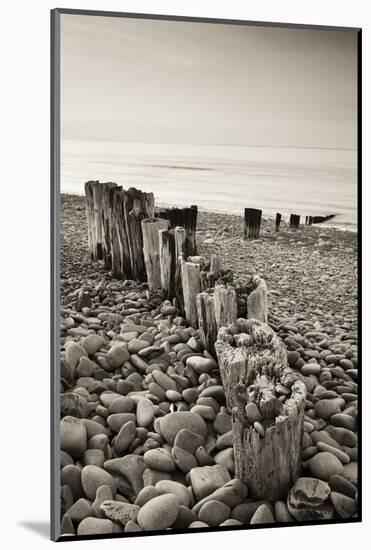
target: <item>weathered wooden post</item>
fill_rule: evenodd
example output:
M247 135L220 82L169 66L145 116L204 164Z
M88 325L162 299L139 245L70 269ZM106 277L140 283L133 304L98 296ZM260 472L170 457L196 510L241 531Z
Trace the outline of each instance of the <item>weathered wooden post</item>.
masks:
M128 235L126 228L124 204L124 189L120 186L109 188L109 204L111 215L110 232L112 269L112 273L114 277L125 280L134 278L133 276Z
M95 260L103 259L102 248L102 222L101 218L102 200L102 194L103 188L99 181L90 181L85 183L86 206L86 210L88 226L88 244L91 257Z
M168 219L170 223L170 228L174 228L178 226L185 228L185 241L184 250L185 256L193 256L197 254L196 245L196 238L197 220L198 208L195 204L190 207L184 208L173 208L163 209L158 212L158 216L164 219Z
M92 181L87 181L89 182L85 182L85 187L86 209L86 213L88 232L88 247L91 258L95 257L93 251L94 247L93 226L93 206Z
M300 221L300 215L292 214L291 213L290 220L290 228L294 228L295 229L299 227Z
M230 323L234 323L238 316L238 309L237 294L234 286L230 285L225 285L222 283L216 283L214 289L214 307L217 330L224 326L228 326Z
M144 259L146 268L148 285L148 289L157 289L161 288L161 273L160 264L159 241L159 231L163 229L167 230L169 225L169 221L158 218L153 218L151 219L143 219L141 223L142 224L143 238L143 247Z
M276 213L275 226L275 231L278 232L279 230L281 219L281 215L280 213Z
M145 193L135 188L130 188L123 191L123 206L124 220L127 237L127 241L129 250L132 278L141 281L145 281L147 276L143 250L142 220L154 218L154 197L153 193Z
M102 236L102 220L101 216L102 208L103 186L98 181L93 187L94 214L95 220L95 259L99 260L103 259Z
M197 300L197 296L201 291L201 285L200 274L202 266L202 257L189 257L186 262L183 257L180 257L181 265L181 274L183 294L184 310L186 319L193 328L198 328Z
M174 231L162 229L159 232L159 243L160 265L161 287L164 291L165 297L171 300L175 294L175 277L176 265L175 246Z
M262 322L267 323L268 314L267 291L265 280L258 276L253 276L252 282L255 288L252 291L247 298L247 317L250 319L256 319Z
M244 239L249 238L259 238L260 228L261 222L262 210L251 208L245 208L244 213Z
M273 502L286 498L288 492L300 474L301 462L301 449L306 388L295 372L288 367L286 349L281 340L268 325L256 320L237 319L239 320L228 328L224 327L219 330L215 347L226 397L227 405L232 412L233 445L235 462L235 476L245 482L249 489L249 495L255 500L263 499Z
M111 246L111 229L110 229L112 221L111 218L112 215L110 203L110 189L117 187L116 183L110 182L102 184L103 188L102 197L102 212L101 216L102 220L102 250L103 258L105 265L107 269L112 269Z
M185 228L178 226L174 228L175 251L176 264L175 271L175 296L179 310L184 314L184 304L182 282L182 259L184 259L185 247Z
M313 217L311 216L309 216L308 223L308 225L312 225L313 221Z
M199 327L201 334L201 339L204 346L211 354L215 355L215 342L217 335L217 330L214 303L214 297L211 291L205 291L197 294L197 311Z

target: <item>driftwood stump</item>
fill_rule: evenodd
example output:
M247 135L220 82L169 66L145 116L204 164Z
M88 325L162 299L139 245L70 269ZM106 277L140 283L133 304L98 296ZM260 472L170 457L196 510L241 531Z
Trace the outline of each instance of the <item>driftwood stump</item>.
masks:
M304 383L300 381L297 374L288 367L286 350L284 344L268 325L255 320L238 319L232 326L220 329L215 346L227 403L232 412L232 423L236 477L244 481L249 488L249 493L254 500L265 499L273 502L286 498L287 493L300 474L301 460L301 445L303 433L303 421L306 390Z
M262 214L262 210L258 209L250 208L245 208L244 213L244 239L251 238L257 238L259 237L261 221Z
M146 219L142 220L143 242L143 247L144 259L146 268L148 285L148 289L157 289L161 288L160 250L159 239L159 231L163 229L167 230L169 225L169 221L158 218L153 218L151 219Z

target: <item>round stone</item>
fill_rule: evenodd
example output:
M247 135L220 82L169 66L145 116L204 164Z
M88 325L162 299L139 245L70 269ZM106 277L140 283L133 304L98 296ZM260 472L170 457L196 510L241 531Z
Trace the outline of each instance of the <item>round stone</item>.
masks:
M258 407L255 403L251 402L246 405L245 410L246 416L248 420L251 424L254 424L254 422L259 422L262 418L262 416Z
M154 416L154 408L153 404L149 399L145 398L140 398L137 405L136 414L137 422L138 426L147 427L152 423Z
M90 334L89 336L85 337L82 341L82 347L87 351L88 355L92 355L98 351L103 345L104 343L104 338L96 334Z
M106 471L102 468L92 465L88 465L83 468L81 474L81 481L83 489L87 498L93 501L95 499L97 490L100 486L106 485L110 487L113 493L116 489L115 482L112 476Z
M178 482L170 480L160 480L155 487L157 491L161 494L173 494L178 498L179 504L184 506L189 507L191 502L191 497L190 493L186 487L182 484Z
M331 492L330 498L333 505L336 511L341 518L346 519L352 517L356 511L357 507L356 501L354 499L340 493L335 492Z
M87 447L87 432L85 426L80 420L70 416L65 416L60 423L60 445L62 450L66 452L72 457L76 459L80 458L83 454Z
M175 438L179 431L184 428L194 432L205 438L207 433L207 428L204 419L199 415L191 411L185 411L181 412L176 412L163 416L160 420L160 430L162 435L170 444L174 444Z
M178 515L179 509L179 502L177 497L173 494L164 494L149 500L139 511L137 520L140 527L145 530L162 530L171 527Z
M117 454L121 455L128 449L135 438L136 434L136 427L133 421L129 421L122 426L114 441L114 448Z
M328 481L330 477L337 474L341 475L344 469L343 465L339 459L331 453L327 452L319 452L309 460L309 470L313 476L324 481Z
M149 450L144 453L143 457L145 464L151 468L165 472L172 472L176 470L175 464L169 452L162 448L158 448Z
M252 517L250 521L250 524L266 524L275 523L275 519L274 517L270 506L266 504L261 504Z
M126 348L121 345L115 345L111 347L107 354L107 358L112 368L113 369L121 367L124 362L130 360L130 355Z
M66 346L65 357L66 362L74 372L78 364L81 357L87 357L88 355L85 349L74 341L70 341Z
M334 414L342 412L341 411L339 404L335 399L320 399L314 406L316 414L321 418L327 419Z
M81 521L78 527L77 532L78 535L95 535L112 533L114 528L113 522L108 519L102 519L98 518L88 517Z
M197 374L207 373L218 367L214 359L197 356L190 356L186 361L186 365L190 366Z
M315 520L331 519L334 512L332 506L326 502L330 494L330 488L327 483L318 479L307 477L300 477L295 483L288 493L287 504L288 509L291 515L298 521Z
M216 500L210 500L203 505L200 510L198 515L198 519L206 523L210 526L215 527L219 525L225 521L230 515L231 511L229 507L223 503Z

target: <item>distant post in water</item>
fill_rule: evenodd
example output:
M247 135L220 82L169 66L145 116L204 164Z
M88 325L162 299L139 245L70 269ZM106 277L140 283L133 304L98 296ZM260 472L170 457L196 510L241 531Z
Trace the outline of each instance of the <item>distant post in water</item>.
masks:
M290 216L290 228L295 228L295 229L299 227L300 221L300 215L292 214Z
M275 231L278 232L279 230L279 228L281 220L281 215L280 213L276 213L275 226Z
M244 213L244 239L251 238L259 238L260 228L261 222L262 210L250 208L245 208Z

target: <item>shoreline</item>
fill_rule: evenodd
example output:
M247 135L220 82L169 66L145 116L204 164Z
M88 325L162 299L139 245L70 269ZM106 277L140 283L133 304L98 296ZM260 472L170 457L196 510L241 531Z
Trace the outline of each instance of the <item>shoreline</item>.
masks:
M316 226L301 226L296 230L290 230L287 222L282 221L279 233L274 231L274 221L263 217L259 239L243 240L243 217L230 214L222 214L199 210L196 241L199 254L208 258L213 254L218 254L225 267L231 269L237 278L243 278L253 273L265 278L268 287L269 307L274 314L282 315L305 314L321 325L324 318L328 318L335 328L344 324L352 327L357 327L358 314L357 309L357 234L332 228L327 228ZM83 195L61 194L61 208L71 209L71 213L76 219L70 221L69 233L78 254L88 260L87 243L87 229L85 215L85 199ZM64 258L70 263L71 242L64 245ZM110 280L109 274L102 269L102 275Z
M358 236L358 230L356 227L355 229L338 225L334 225L330 223L325 222L320 224L315 224L311 226L320 229L325 229L338 230L344 232L348 232ZM243 215L236 212L229 212L227 211L214 209L212 210L202 207L198 207L198 212L202 212L208 214L217 214L229 216L234 216L234 217L243 219ZM186 205L178 203L156 202L155 209L166 208L183 208L189 205ZM61 196L65 195L75 197L80 197L84 198L85 196L83 193L79 194L75 192L69 191L61 191ZM262 214L262 222L267 221L274 222L275 218L268 215L264 215L264 211ZM289 214L284 214L280 224L289 223L283 217L289 217ZM301 215L301 220L305 219L305 215ZM301 224L301 226L306 224Z

